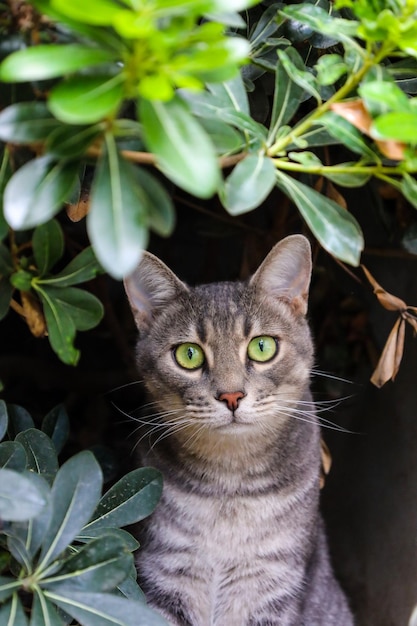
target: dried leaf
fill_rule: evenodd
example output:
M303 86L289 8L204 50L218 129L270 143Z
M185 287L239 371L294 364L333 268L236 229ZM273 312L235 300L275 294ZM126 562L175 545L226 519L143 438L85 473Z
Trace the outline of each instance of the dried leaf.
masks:
M20 292L22 305L25 319L28 326L32 334L37 338L44 337L47 333L47 328L42 308L38 300L29 292L24 292Z
M361 266L368 280L371 284L376 295L382 306L388 310L397 310L401 312L405 311L407 308L407 304L401 299L391 294L383 289L379 284L373 277L364 265Z
M417 333L417 319L407 311L403 314L403 317L412 327L415 333ZM408 307L408 309L415 309L415 307Z
M399 317L391 331L377 366L371 378L371 382L380 389L389 379L394 380L398 372L402 357L404 348L405 326L405 320L401 317Z
M81 197L78 203L69 205L66 207L66 211L67 215L72 222L78 222L82 219L88 214L89 210L89 200L88 196L84 197Z
M392 140L375 140L376 144L383 155L390 159L397 160L404 160L404 155L406 144L398 141Z
M345 119L362 132L368 135L373 120L364 105L362 100L358 99L359 100L353 100L346 102L340 102L332 104L330 108L335 113Z
M332 463L332 459L330 451L327 445L323 439L321 439L321 471L320 484L320 488L323 488L325 483L325 477L329 474L331 467Z

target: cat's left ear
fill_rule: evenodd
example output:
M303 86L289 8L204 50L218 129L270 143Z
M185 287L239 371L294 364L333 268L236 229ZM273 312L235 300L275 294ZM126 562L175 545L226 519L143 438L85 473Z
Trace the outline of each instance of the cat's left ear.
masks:
M312 269L311 248L308 239L302 235L290 235L274 246L250 281L250 285L260 290L270 297L275 297L289 302L295 313L305 315L307 311L308 295Z

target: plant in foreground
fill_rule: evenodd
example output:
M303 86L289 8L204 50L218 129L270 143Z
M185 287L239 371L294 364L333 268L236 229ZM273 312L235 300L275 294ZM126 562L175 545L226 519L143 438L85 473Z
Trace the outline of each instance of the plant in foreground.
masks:
M57 407L44 418L41 430L34 428L33 418L20 406L7 406L0 400L0 439L5 439L0 444L0 621L3 626L63 626L75 620L83 626L101 626L115 624L122 626L166 626L166 622L145 605L144 596L137 584L133 553L139 546L135 539L121 527L134 523L150 514L160 497L162 482L159 472L150 468L137 469L124 476L102 496L103 476L99 465L91 451L82 452L69 459L59 469L57 456L65 441L68 431L68 420L64 407Z

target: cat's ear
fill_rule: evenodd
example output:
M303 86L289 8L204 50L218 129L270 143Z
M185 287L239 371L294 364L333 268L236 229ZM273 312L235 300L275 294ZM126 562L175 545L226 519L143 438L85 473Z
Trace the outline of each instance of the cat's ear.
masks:
M124 280L125 288L134 317L139 330L144 332L149 326L156 313L182 293L188 292L186 285L160 260L155 256L148 252L144 252L140 262L135 271Z
M287 300L295 312L304 315L307 311L308 292L311 278L312 264L310 242L302 235L290 235L275 245L251 279L250 284L269 296Z

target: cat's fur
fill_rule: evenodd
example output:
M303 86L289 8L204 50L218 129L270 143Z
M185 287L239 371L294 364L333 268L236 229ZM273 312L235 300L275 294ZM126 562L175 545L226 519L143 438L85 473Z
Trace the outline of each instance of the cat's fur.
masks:
M352 626L353 621L348 604L332 572L319 508L320 434L308 387L314 351L305 315L311 270L311 254L307 239L295 234L275 246L249 282L219 283L192 288L185 285L158 259L146 252L137 270L125 283L140 335L137 348L137 363L151 401L146 430L140 444L142 462L160 469L164 477L163 498L139 534L141 545L137 563L140 583L150 603L175 626ZM172 350L184 341L201 345L207 358L203 367L193 371L183 369L175 361ZM278 338L279 353L267 363L252 362L246 353L249 340L264 334ZM238 391L244 394L235 411L219 395Z

